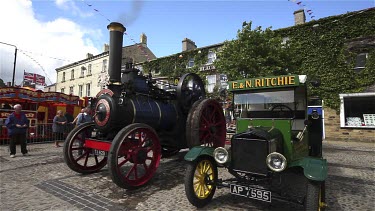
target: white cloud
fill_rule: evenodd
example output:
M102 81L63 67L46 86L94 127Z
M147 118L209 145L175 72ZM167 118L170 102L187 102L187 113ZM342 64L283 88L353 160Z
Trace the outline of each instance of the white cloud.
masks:
M37 73L49 77L52 83L56 82L56 68L85 58L86 53L98 54L99 50L94 47L93 36L96 38L100 37L102 33L100 29L91 29L81 26L70 20L63 18L58 18L47 22L43 22L36 19L33 9L32 1L28 0L2 0L0 3L0 26L2 30L0 34L0 42L16 45L19 50L17 55L16 72L16 84L20 84L22 80L23 71ZM12 80L14 53L15 48L0 43L0 77L6 82ZM56 2L68 2L65 0L60 0ZM62 61L57 59L65 59L71 61ZM47 84L51 83L47 78L46 80Z
M64 10L65 11L71 12L74 15L82 17L88 17L93 15L93 13L89 12L85 12L80 9L76 4L75 1L71 0L55 0L55 3L57 7Z

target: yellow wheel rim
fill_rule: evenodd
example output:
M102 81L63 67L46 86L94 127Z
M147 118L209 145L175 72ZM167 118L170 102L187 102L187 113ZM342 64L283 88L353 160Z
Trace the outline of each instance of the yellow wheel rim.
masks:
M207 178L211 181L214 181L214 175L213 166L211 162L207 160L201 160L197 165L194 175L193 181L194 191L196 195L199 199L204 199L208 197L212 191L213 187L213 186L206 183L205 178Z
M325 210L323 209L327 207L325 206L327 206L325 202L322 201L322 191L323 191L321 187L319 194L319 199L318 197L319 201L319 204L318 211Z

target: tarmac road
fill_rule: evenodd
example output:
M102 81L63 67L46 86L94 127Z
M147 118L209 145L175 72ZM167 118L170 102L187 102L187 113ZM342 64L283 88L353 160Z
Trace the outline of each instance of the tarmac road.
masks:
M185 194L183 181L186 165L183 157L186 151L167 159L163 159L153 179L144 187L130 191L119 188L112 182L106 167L98 173L86 175L82 175L70 170L63 161L62 148L54 148L52 143L48 144L34 144L28 146L30 156L24 157L18 153L20 149L17 145L17 158L9 158L8 146L0 146L0 211L15 210L197 210L188 201ZM325 141L324 146L324 156L329 162L329 176L326 182L328 210L374 210L375 204L375 164L375 143L365 143ZM228 189L217 189L213 201L203 210L301 210L300 206L287 203L274 201L271 205L264 202L253 201L231 195ZM220 176L228 176L228 172L220 171Z

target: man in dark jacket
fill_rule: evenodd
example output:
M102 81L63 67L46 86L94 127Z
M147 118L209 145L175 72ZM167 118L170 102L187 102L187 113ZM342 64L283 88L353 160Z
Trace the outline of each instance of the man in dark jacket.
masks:
M9 115L5 122L5 126L6 126L8 130L8 134L10 138L10 157L14 159L16 152L16 143L19 142L21 146L21 151L24 156L28 155L28 153L26 145L26 135L27 129L29 126L29 121L26 116L22 111L22 107L19 103L14 106L14 112Z

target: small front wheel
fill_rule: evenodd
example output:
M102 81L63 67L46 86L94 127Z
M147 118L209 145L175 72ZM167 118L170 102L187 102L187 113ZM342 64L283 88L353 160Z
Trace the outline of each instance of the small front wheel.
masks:
M198 208L203 207L209 203L213 197L214 193L215 193L218 174L217 166L215 162L212 157L203 156L198 158L198 159L194 161L189 163L186 170L185 179L185 189L186 195L190 203Z
M305 210L308 211L324 211L326 207L325 198L325 182L308 181L307 186L307 190L305 202Z

